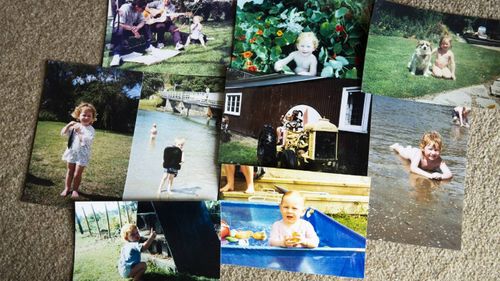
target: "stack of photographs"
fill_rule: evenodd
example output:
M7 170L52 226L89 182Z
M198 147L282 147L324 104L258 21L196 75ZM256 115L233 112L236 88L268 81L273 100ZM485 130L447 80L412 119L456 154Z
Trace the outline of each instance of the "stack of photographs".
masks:
M428 11L386 1L356 0L327 1L305 0L269 0L157 1L136 0L130 1L109 1L102 67L53 61L47 61L36 128L22 201L73 209L75 216L74 280L141 280L217 280L221 264L356 278L364 278L367 238L460 251L469 128L473 122L473 108L498 108L500 101L498 21Z

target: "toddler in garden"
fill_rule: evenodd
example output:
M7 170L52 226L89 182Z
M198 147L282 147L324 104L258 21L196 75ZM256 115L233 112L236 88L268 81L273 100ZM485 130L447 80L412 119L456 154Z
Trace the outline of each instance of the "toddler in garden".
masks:
M456 80L455 73L455 61L453 52L451 50L452 47L451 42L451 37L446 35L441 37L439 44L439 48L437 50L436 59L432 69L433 76L439 78L451 79Z
M319 243L319 239L312 225L308 221L301 219L305 212L305 200L299 192L295 191L288 191L283 196L280 205L280 211L283 219L276 222L272 225L269 242L271 246L286 247L298 247L313 248L317 247Z
M204 19L200 16L194 16L193 19L193 24L191 24L190 29L190 34L187 39L185 46L187 47L190 43L191 40L199 40L202 46L205 47L204 35L202 32L202 26L201 21Z
M76 107L72 113L71 116L77 120L69 122L61 131L61 135L65 136L69 136L67 147L62 157L67 163L67 170L65 180L65 187L60 196L67 196L73 186L71 197L76 199L79 195L78 190L81 182L84 169L88 164L91 154L91 147L94 139L95 131L92 125L96 120L97 113L95 107L89 103L82 103Z
M147 268L146 262L141 262L141 251L145 251L150 247L154 240L156 236L156 232L151 229L150 236L143 245L139 243L140 237L139 230L135 224L127 224L122 227L121 232L122 237L127 243L122 247L118 264L118 270L120 275L125 278L133 278L133 280L141 280L143 275Z
M296 65L294 72L299 75L306 75L315 76L317 73L317 60L313 53L318 46L319 42L316 36L313 32L302 32L298 37L296 43L297 50L289 54L286 58L276 61L274 65L274 69L278 72L282 70L284 66L291 62L293 60L295 61Z
M410 146L404 147L397 143L390 146L390 148L395 150L399 155L405 159L410 160L410 171L416 174L432 179L440 180L449 179L452 177L452 173L440 156L442 148L442 139L439 133L435 131L431 131L424 134L422 137L418 148L414 148Z
M166 190L169 195L171 192L174 177L176 177L178 172L181 168L181 165L184 161L183 151L183 147L186 139L180 138L176 138L174 146L169 146L164 149L163 163L164 173L159 186L158 194ZM166 189L162 189L162 188L166 181Z

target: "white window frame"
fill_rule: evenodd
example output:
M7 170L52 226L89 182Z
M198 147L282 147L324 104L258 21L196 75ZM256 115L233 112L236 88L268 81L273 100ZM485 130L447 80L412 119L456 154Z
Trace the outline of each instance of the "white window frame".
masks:
M362 121L361 125L355 125L349 124L347 116L349 112L348 99L349 94L352 93L361 92L361 87L345 87L342 92L342 96L340 112L339 123L339 130L360 133L368 133L368 123L370 114L371 94L365 93L365 97L363 110Z
M236 116L240 116L241 111L242 99L242 94L241 92L239 93L226 93L225 95L224 110L224 114L227 114ZM235 104L232 109L230 104L234 97L238 99L235 99Z

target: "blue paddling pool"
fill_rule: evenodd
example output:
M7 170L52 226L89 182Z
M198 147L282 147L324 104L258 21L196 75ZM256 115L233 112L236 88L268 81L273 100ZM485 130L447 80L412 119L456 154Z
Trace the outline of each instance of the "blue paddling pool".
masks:
M333 275L347 277L364 278L365 253L366 241L364 237L347 228L319 211L309 208L303 218L312 224L320 240L319 246L313 249L272 247L268 245L268 240L262 241L249 238L249 244L230 243L223 238L221 245L221 263L226 264L283 270L316 274ZM281 219L278 204L221 201L221 219L226 221L233 230L265 231L268 238L273 223Z

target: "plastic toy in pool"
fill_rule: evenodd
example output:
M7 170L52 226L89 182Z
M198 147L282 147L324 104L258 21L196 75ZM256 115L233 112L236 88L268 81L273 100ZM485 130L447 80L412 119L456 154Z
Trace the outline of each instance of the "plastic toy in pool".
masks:
M244 243L232 243L225 239L221 240L221 264L228 264L318 274L333 275L347 277L364 278L364 272L366 239L317 210L308 207L304 219L312 224L320 240L319 246L313 249L299 248L282 248L269 246L267 240L245 239ZM234 229L244 229L248 231L269 233L273 223L281 219L278 204L221 201L221 217ZM230 238L234 242L239 241Z

